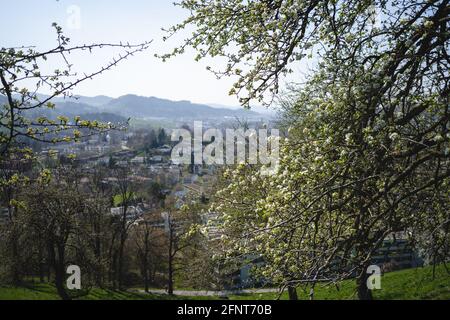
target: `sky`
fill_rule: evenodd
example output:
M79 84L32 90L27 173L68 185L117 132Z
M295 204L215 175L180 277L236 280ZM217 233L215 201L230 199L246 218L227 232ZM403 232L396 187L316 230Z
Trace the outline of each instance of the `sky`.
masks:
M140 53L100 76L81 84L74 90L75 94L90 96L105 95L116 97L126 94L135 94L145 96L153 96L175 100L188 100L199 103L212 103L230 105L238 105L237 98L228 96L233 80L228 78L219 80L210 72L205 69L207 65L219 67L221 61L213 60L195 62L195 52L189 50L183 55L164 62L154 57L155 53L167 53L178 43L189 35L188 32L181 34L169 42L162 42L164 33L161 29L182 21L189 13L173 5L172 0L94 0L38 0L16 0L12 1L0 0L0 6L2 13L0 20L0 47L9 47L33 45L42 50L54 48L56 36L51 24L56 21L63 29L64 34L70 38L72 45L104 42L103 43L123 42L138 43L145 41L154 40L145 53ZM119 53L108 48L92 54L73 55L69 57L76 71L81 72L95 71Z
M226 61L220 58L206 59L196 62L193 58L197 55L192 49L181 55L163 62L153 55L167 53L191 34L192 29L177 35L168 41L162 41L163 36L167 34L160 28L167 28L182 21L190 13L173 4L173 0L16 0L0 0L0 7L2 14L0 20L0 47L34 46L41 50L47 50L56 46L56 35L51 23L55 22L62 27L65 35L71 38L71 45L77 45L95 43L120 43L118 42L140 43L144 41L153 41L148 50L132 57L105 73L76 87L73 94L89 96L104 95L115 97L127 94L134 94L144 96L152 96L174 100L187 100L198 103L238 106L238 98L227 94L236 79L228 78L217 79L206 67L210 66L214 69L223 70ZM72 55L68 58L79 74L96 71L117 56L119 52L111 49L103 49L92 54ZM301 64L294 71L294 75L302 74L307 67ZM47 67L52 71L58 66L58 62L49 60Z

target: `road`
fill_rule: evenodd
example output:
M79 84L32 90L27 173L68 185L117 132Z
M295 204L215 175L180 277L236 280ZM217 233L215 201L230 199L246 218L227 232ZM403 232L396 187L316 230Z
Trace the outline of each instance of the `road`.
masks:
M174 290L174 295L187 296L225 296L237 294L256 294L263 293L278 292L278 288L267 288L263 289L253 289L231 290L214 291L206 290ZM160 295L167 294L167 291L163 289L150 289L148 293L151 294L158 294ZM129 291L146 294L145 290L141 289L133 289Z

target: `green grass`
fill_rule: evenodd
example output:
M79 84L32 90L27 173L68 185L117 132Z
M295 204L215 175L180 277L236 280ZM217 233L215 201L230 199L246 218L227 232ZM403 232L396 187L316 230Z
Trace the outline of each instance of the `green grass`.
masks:
M434 280L432 278L432 268L430 267L411 269L387 273L381 277L381 289L374 291L374 299L404 299L408 300L423 299L450 299L450 276L442 265L436 267L436 276ZM46 283L29 283L21 287L0 287L0 300L58 300L59 298L53 285ZM136 293L132 292L116 291L106 289L92 288L87 295L77 298L81 300L157 300L180 299L200 300L209 299L218 299L218 297L203 297L199 296L191 297ZM356 299L355 288L355 280L348 280L341 283L338 291L335 286L316 285L315 292L315 299L319 300ZM261 294L250 294L230 295L228 299L233 300L247 299L250 300L273 300L279 296L275 293L265 293ZM300 299L308 299L308 292L299 289L298 294ZM281 295L280 299L289 299L286 292Z
M122 205L123 199L123 195L121 194L116 194L118 195L114 195L113 200L114 206L116 206L117 207ZM126 194L126 198L129 199L131 199L135 197L135 194L131 192L127 192Z
M0 300L55 300L59 299L59 298L54 287L50 285L46 284L38 284L34 285L30 285L25 287L0 287Z
M381 277L381 289L373 291L374 299L381 300L419 300L423 299L446 300L450 300L450 276L443 265L436 266L436 276L434 281L432 277L432 267L417 268L398 271L387 273ZM338 300L357 299L355 280L346 280L341 283L338 291L335 286L317 285L316 284L314 298L318 300ZM273 293L265 293L261 294L247 294L233 295L228 298L236 300L242 299L257 300L272 300L277 298L279 294ZM298 289L298 293L299 299L308 299L309 288L306 293L302 289ZM279 299L288 299L288 295L285 291Z
M60 299L53 284L47 283L28 283L21 287L0 287L0 300L60 300ZM173 296L153 294L144 294L125 291L118 291L106 289L94 288L88 291L90 292L86 295L74 297L74 300L171 300L188 299L193 300L204 299L207 297L195 297Z

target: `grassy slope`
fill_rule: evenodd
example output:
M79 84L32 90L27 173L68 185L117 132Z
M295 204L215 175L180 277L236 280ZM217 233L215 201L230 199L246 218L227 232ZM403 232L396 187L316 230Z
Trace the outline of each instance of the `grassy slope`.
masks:
M443 265L436 267L436 278L432 281L432 268L428 267L387 273L381 279L381 290L374 291L374 295L375 299L450 299L450 276L446 271ZM0 287L0 300L55 300L59 299L55 289L51 284L31 284L25 287L15 288L5 287ZM127 292L121 292L95 288L90 291L88 295L79 299L98 300L147 300L170 299L213 299L210 297L170 297L166 295L149 295ZM343 282L340 286L339 291L334 287L318 285L315 291L315 299L355 299L355 286L354 281L349 280ZM267 300L276 299L277 295L274 293L266 293L264 294L251 294L233 295L228 298L232 299ZM307 293L299 289L299 298L304 299L308 297ZM285 292L280 299L287 299L287 295Z
M442 265L436 267L436 276L434 280L432 278L432 267L428 267L398 271L384 274L381 279L381 289L373 292L375 299L403 299L407 300L422 299L450 299L450 276ZM356 288L354 280L346 280L340 286L339 291L333 286L316 285L315 292L315 299L329 300L336 299L356 299L355 290ZM278 296L274 293L267 293L265 294L254 294L231 296L230 299L272 300ZM308 293L300 289L298 291L299 299L308 299ZM288 299L287 292L281 296L281 299Z
M60 299L56 292L55 288L52 284L44 283L39 283L37 284L29 284L24 287L0 287L0 300L58 300ZM95 288L90 290L88 295L83 296L75 299L84 300L152 300L175 299L182 299L203 298L201 297L189 297L175 296L171 297L166 295L144 294L120 291L116 291L105 289Z

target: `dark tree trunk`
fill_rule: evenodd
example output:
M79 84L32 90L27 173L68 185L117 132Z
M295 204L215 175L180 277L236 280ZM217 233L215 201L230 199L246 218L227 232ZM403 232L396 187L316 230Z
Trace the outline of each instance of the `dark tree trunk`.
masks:
M110 273L110 275L113 289L116 290L117 288L117 251L118 250L114 249L112 255Z
M17 237L15 228L13 225L12 240L11 238L12 246L12 257L13 261L12 268L12 278L13 284L17 286L20 285L21 280L20 271L19 251L18 248L18 237Z
M156 267L152 268L151 273L151 282L154 283L156 279L156 268L154 268Z
M58 255L56 256L54 245L51 242L48 246L49 255L50 263L53 267L55 274L55 286L57 290L58 295L60 296L62 300L71 300L70 296L67 293L64 287L65 272L64 267L64 250L61 246L57 246Z
M115 242L116 234L114 233L109 246L108 253L109 262L108 267L108 281L111 285L113 289L116 289L115 284L116 279L115 275L116 263L115 253L116 255Z
M168 293L169 295L173 295L173 262L171 258L170 259L169 264L168 281Z
M288 286L288 290L289 300L298 300L298 297L296 288L292 286Z
M57 290L58 294L61 298L63 300L71 300L70 296L67 293L64 287L64 268L62 268L62 271L60 266L57 267L57 272L55 269L55 286Z
M47 276L47 282L49 282L50 284L51 280L51 263L49 258L49 262L46 266Z
M117 281L118 286L119 290L122 290L123 288L123 260L124 244L121 239L121 242L119 246L118 259Z
M45 266L44 264L40 259L39 264L39 279L40 283L44 283L45 281L45 272L44 268Z
M95 245L94 252L96 259L96 263L97 265L95 269L95 281L97 286L99 287L103 287L103 272L104 270L101 265L101 257L102 255L101 240L100 236L101 230L100 224L97 220L94 224L94 228L96 236L95 237Z
M147 268L144 273L145 276L144 279L145 292L149 292L149 273Z
M173 230L171 226L169 226L169 246L168 265L168 293L169 295L173 295L173 267L174 257L173 252L174 248L173 247L174 243L173 234Z
M432 265L433 263L432 272L432 280L435 280L436 272L435 273L436 269L436 254L435 250L433 256L433 260Z
M146 255L144 255L142 265L142 273L144 282L145 292L148 292L149 290L149 272L148 259Z
M119 247L118 258L118 267L117 274L118 286L121 291L123 288L124 264L123 260L125 243L127 239L127 213L128 207L127 205L123 205L123 212L121 230Z
M39 263L39 279L40 283L44 283L45 282L44 269L43 263Z
M373 299L371 289L370 291L367 285L367 279L368 279L370 275L366 273L366 268L364 268L357 279L357 288L358 296L359 300L371 300Z
M13 208L8 204L8 209L9 221L11 228L10 238L9 240L11 244L11 256L12 262L10 271L13 285L19 286L21 281L20 268L21 264L19 260L19 246L18 241L19 241L16 223L15 224L14 220Z
M41 245L41 241L39 241L38 250L38 265L39 279L41 283L43 283L45 278L45 271L44 267L45 267L43 255L43 249Z

